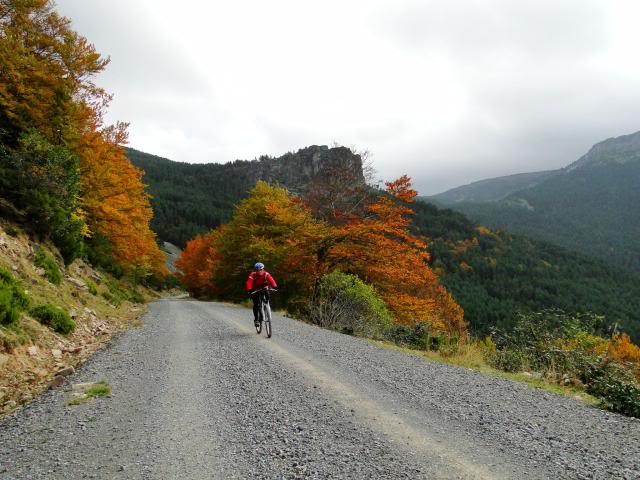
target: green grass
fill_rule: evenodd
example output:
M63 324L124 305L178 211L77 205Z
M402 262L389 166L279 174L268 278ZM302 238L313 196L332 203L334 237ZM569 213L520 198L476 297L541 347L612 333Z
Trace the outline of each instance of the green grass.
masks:
M107 397L111 395L111 388L109 384L105 381L100 381L92 384L85 389L81 395L70 399L65 402L67 406L74 406L83 404L88 402L98 397Z

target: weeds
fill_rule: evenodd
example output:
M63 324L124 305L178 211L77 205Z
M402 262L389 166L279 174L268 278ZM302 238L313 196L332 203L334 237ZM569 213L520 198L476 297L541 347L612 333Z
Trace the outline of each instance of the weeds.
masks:
M73 386L72 388L75 392L75 396L65 402L67 406L74 406L86 403L98 397L107 397L111 395L111 386L105 381L101 381L96 383L78 384Z

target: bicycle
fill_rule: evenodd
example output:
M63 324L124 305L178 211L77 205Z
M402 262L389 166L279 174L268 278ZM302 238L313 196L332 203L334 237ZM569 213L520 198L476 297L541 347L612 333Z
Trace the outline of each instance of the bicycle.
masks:
M258 323L255 327L258 335L262 332L262 327L263 321L265 326L265 331L267 338L271 338L272 334L272 325L271 321L272 317L270 303L269 292L275 292L278 290L267 287L251 292L251 295L258 293L259 306L258 317Z

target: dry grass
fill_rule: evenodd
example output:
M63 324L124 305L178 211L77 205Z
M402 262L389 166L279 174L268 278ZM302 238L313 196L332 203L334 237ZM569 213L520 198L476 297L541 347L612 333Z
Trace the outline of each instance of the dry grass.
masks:
M495 376L526 384L530 386L557 394L571 397L590 405L595 406L599 404L599 400L585 392L583 388L569 385L565 386L554 383L543 377L537 378L526 372L510 373L495 369L487 363L484 352L481 346L472 343L463 345L456 350L445 354L435 351L422 351L399 346L391 342L370 340L371 342L386 348L419 356L440 363L453 365L475 371L485 375Z
M68 335L60 335L31 318L25 312L17 326L0 326L0 416L9 413L19 405L27 402L46 389L57 371L66 366L78 366L109 341L112 335L131 326L133 322L146 311L145 305L138 305L125 301L115 309L99 293L108 289L104 282L95 281L95 271L79 259L65 269L60 262L62 273L85 282L92 280L97 284L98 296L64 279L58 286L52 284L41 274L33 263L35 243L26 235L11 225L0 221L0 267L9 271L20 281L33 305L50 303L75 314L76 330ZM157 298L157 293L139 288L146 300ZM42 246L57 259L54 249L47 245Z

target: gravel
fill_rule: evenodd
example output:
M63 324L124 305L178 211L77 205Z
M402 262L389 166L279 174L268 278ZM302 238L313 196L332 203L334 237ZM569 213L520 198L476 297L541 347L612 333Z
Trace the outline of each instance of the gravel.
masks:
M187 479L406 478L640 478L640 421L585 406L577 401L498 378L484 376L461 368L433 363L414 355L382 348L363 340L321 329L275 315L273 339L254 333L250 310L222 304L170 299L153 303L142 327L123 333L68 379L73 383L107 380L113 395L78 406L64 406L71 393L63 390L51 390L0 423L0 479L78 478Z

